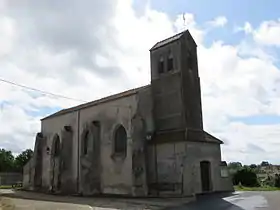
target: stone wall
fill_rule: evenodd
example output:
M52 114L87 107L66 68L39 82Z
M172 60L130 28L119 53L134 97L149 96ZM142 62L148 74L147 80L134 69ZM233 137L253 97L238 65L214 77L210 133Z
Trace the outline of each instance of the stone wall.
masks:
M132 147L133 143L132 134L132 119L136 112L137 106L137 99L135 94L122 98L82 109L51 118L48 118L42 121L42 132L47 141L44 147L44 151L52 147L54 135L56 134L60 136L62 149L63 162L61 171L64 168L65 179L61 179L68 183L64 186L76 186L70 190L87 195L97 193L132 194L132 188L133 184L132 177ZM113 146L114 130L120 123L124 127L127 133L127 153L124 159L115 158L112 156L113 152ZM51 155L43 152L43 185L47 187L51 187L52 170ZM95 144L95 147L90 146L88 157L82 157L83 134L89 127L92 132L93 137L89 145ZM91 130L91 126L93 122L98 122L100 127L98 132ZM71 127L71 133L65 135L65 126Z
M174 142L176 143L171 143L155 144L149 145L148 154L149 152L149 161L148 172L150 192L151 194L164 195L181 195L183 191L183 183L182 185L183 173L182 175L183 169L184 159L186 154L185 151L185 142Z
M154 131L154 126L152 110L153 107L151 97L152 97L151 88L146 89L141 91L137 96L137 111L134 116L132 120L132 135L133 143L132 148L133 152L132 157L132 173L133 190L132 194L136 196L148 196L147 169L147 163L149 160L147 154L148 147L147 143L151 137Z
M95 106L81 110L80 117L80 125L79 129L81 133L86 128L87 124L96 121L100 122L100 163L101 167L97 169L100 176L100 183L101 193L114 194L132 194L132 124L131 120L136 112L137 100L135 95L130 95L132 96L122 98ZM117 157L113 156L114 136L114 132L118 125L122 125L125 129L127 134L127 152L125 157ZM83 174L79 174L79 181L81 181ZM79 191L83 191L82 187Z
M149 145L148 152L149 156L148 167L148 181L150 188L150 193L160 195L190 195L202 193L201 169L200 166L201 161L210 161L210 191L214 192L225 191L232 191L233 189L232 183L229 177L221 177L221 170L225 168L221 164L221 160L220 145L215 143L194 142L186 141L173 142Z
M23 188L27 190L32 190L33 188L34 171L33 156L26 164L23 169Z
M158 48L154 50L150 51L151 67L151 85L153 97L152 96L154 112L153 114L155 123L155 128L157 131L162 130L174 129L185 128L185 127L183 99L181 92L182 83L181 80L181 50L179 39L165 46ZM173 70L167 72L167 61L170 54L173 56ZM161 58L164 60L165 70L162 74L158 72L158 63Z
M41 130L46 142L43 148L43 161L42 186L50 191L52 184L52 178L55 174L54 173L53 168L56 164L54 166L52 156L53 156L52 151L54 140L55 135L58 135L60 140L60 144L62 148L61 154L62 159L60 160L63 161L64 159L64 164L68 168L66 173L68 177L66 178L69 186L73 186L76 193L77 189L77 178L76 174L77 164L75 160L76 158L75 156L77 148L74 147L74 141L77 141L77 134L78 117L76 112L72 112L53 118L42 120L41 126ZM71 134L67 139L65 135L66 134L65 126L71 127Z
M61 192L65 194L71 194L75 193L76 189L75 183L73 175L74 168L72 162L73 164L73 149L74 151L73 144L73 137L74 133L73 131L73 127L68 125L69 126L64 126L64 128L61 133L61 147L59 164L57 164L61 167L59 168L60 172Z
M197 47L191 35L187 32L182 36L180 40L181 49L181 60L180 58L181 66L181 81L182 86L181 86L183 101L185 109L184 111L186 124L186 127L191 128L200 129L198 130L203 130L202 108L201 99L201 90L199 74L198 66L197 51Z
M43 184L42 182L43 162L43 158L44 148L46 141L44 140L47 140L43 137L42 133L37 133L35 141L34 152L32 160L33 164L33 168L31 172L32 179L31 180L31 185L35 188L33 189L38 189L42 190L44 188L42 184Z
M184 194L188 195L189 194L198 193L202 193L201 173L200 162L203 161L209 161L211 168L211 191L215 192L224 191L232 191L233 187L230 178L225 178L221 176L221 152L219 144L202 142L186 142L186 156L184 168Z
M23 177L21 173L4 172L0 172L0 186L3 185L12 185L18 183L16 182L21 182L23 181Z
M150 52L151 68L151 83L153 95L155 127L157 131L162 130L181 129L190 128L203 129L202 112L201 97L200 80L198 70L197 51L196 44L188 31L185 31L179 38L174 40L170 39L169 43L158 48L152 49ZM167 69L167 62L170 54L173 58L173 69L169 71ZM163 59L165 67L165 71L161 73L158 72L158 67L160 59Z
M101 145L100 147L101 141L100 137L101 135L101 125L99 121L95 121L90 123L86 124L83 130L82 138L83 140L86 136L84 135L88 135L88 140L89 138L88 145L87 154L81 154L80 159L81 157L81 166L80 164L81 176L80 183L83 195L88 195L97 194L101 193ZM83 148L83 144L82 147L80 148Z

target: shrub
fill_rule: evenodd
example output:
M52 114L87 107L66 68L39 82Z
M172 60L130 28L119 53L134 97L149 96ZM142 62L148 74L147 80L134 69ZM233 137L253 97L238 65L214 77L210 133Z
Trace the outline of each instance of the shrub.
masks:
M268 175L267 179L264 181L264 185L268 186L272 186L272 188L275 184L275 180L273 176L269 175Z
M275 187L280 187L280 174L276 174L275 177Z
M253 171L248 167L246 167L236 172L233 177L233 181L234 185L238 185L240 182L243 186L252 187L258 187L259 185L256 173Z

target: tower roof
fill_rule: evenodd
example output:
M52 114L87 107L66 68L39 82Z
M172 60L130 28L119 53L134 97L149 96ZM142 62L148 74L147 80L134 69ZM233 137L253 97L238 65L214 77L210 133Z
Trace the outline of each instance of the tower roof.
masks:
M190 30L186 30L182 32L181 32L161 41L157 42L150 50L151 51L166 45L170 43L180 39L184 34L187 34L193 39L189 31Z

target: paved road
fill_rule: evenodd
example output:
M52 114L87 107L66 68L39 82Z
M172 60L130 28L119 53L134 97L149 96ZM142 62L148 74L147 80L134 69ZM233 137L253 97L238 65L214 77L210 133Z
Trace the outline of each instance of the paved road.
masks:
M232 195L224 196L218 196L216 195L203 197L199 198L196 202L183 206L176 208L172 208L179 210L280 210L280 192L275 191L273 192L237 192Z
M7 200L3 202L7 204L2 210L19 209L40 209L44 210L51 209L67 209L71 210L77 209L114 210L122 209L131 210L139 209L140 210L144 209L157 210L161 209L170 210L280 210L280 192L274 191L276 192L239 192L228 195L215 195L198 197L198 201L183 205L183 203L178 207L170 207L174 205L168 205L161 200L161 205L155 203L159 203L157 202L149 200L142 200L137 199L133 201L129 199L92 198L68 197L45 195L34 193L22 193L21 198L11 197L6 194L6 196L2 193L3 198ZM179 200L170 202L179 206L180 204ZM149 202L153 203L153 205L148 205ZM13 206L16 208L11 208ZM1 204L0 209L1 210Z

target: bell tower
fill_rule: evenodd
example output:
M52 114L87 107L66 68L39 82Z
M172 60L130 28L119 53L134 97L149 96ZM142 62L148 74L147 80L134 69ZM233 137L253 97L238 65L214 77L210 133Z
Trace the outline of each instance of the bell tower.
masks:
M203 130L200 81L198 72L197 51L197 46L189 31L187 30L157 43L150 49L151 71L151 82L153 101L153 111L156 131L180 130L189 128Z

